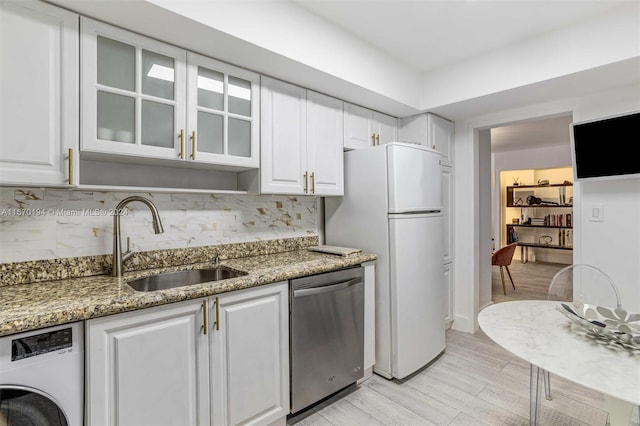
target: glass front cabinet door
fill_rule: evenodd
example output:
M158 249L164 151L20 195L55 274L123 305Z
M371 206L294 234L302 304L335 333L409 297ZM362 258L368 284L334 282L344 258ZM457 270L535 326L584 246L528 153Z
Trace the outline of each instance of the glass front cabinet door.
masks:
M188 124L189 156L192 161L253 168L259 167L259 86L259 75L188 51L187 57L188 69Z
M82 132L81 147L84 152L95 152L158 158L180 159L185 157L184 145L186 78L186 51L166 44L83 17L81 21L82 33L81 44L82 60Z
M257 129L258 121L258 75L170 45L83 17L81 22L82 32L82 152L88 153L110 154L232 166L250 168L259 166Z

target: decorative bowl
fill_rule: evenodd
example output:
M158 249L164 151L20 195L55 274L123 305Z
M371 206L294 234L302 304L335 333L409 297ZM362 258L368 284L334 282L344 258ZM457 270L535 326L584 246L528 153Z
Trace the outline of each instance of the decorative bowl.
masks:
M629 312L620 307L614 308L596 305L584 304L578 301L573 301L570 306L568 303L561 303L555 307L560 312L573 323L577 325L586 332L587 335L594 337L601 341L613 343L632 349L640 349L640 314Z

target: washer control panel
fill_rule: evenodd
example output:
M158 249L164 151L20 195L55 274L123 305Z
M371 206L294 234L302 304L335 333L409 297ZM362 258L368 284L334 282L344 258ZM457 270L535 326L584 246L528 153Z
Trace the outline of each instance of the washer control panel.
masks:
M69 327L53 331L17 338L11 340L11 362L56 351L72 347L73 343L72 328Z

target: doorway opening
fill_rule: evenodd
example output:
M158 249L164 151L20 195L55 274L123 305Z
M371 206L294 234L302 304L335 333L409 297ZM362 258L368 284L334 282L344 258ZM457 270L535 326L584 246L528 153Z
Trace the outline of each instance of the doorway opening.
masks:
M491 223L492 251L514 242L519 242L509 267L516 289L512 288L508 274L504 274L506 282L506 296L503 291L502 278L499 266L491 266L491 300L495 303L511 300L546 299L547 289L554 275L562 268L573 263L573 172L571 164L569 126L572 120L571 113L557 116L509 124L489 129L488 133L491 143L492 173L491 177L492 193Z

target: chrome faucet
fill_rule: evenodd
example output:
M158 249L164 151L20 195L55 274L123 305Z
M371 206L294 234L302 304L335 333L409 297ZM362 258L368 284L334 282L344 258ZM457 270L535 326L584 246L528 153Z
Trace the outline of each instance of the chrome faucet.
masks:
M116 206L114 215L113 236L113 248L112 271L112 276L121 278L123 270L123 263L133 254L129 248L129 238L127 238L127 248L126 252L122 252L120 221L121 212L124 207L131 202L138 201L143 203L150 209L152 216L154 232L157 234L163 233L164 231L157 208L149 199L139 196L131 196L124 199Z

